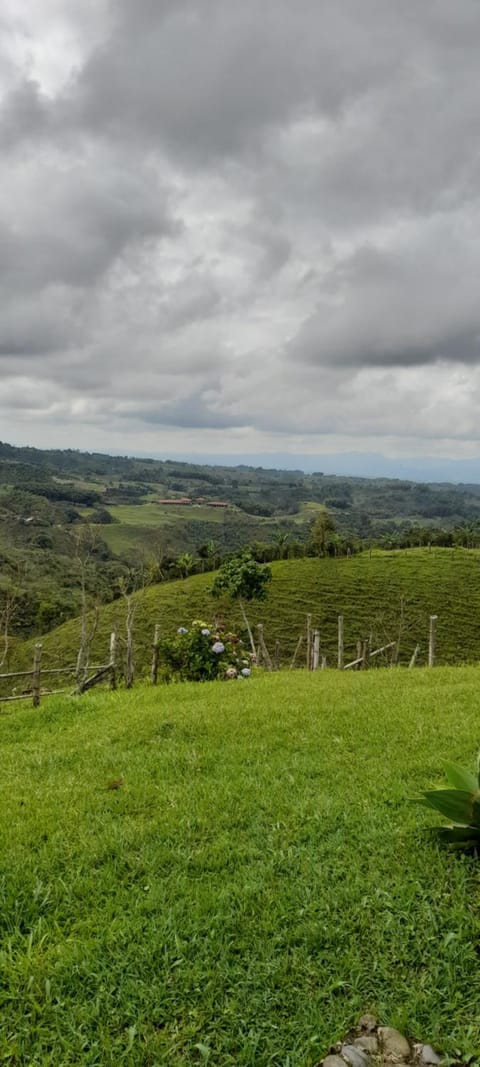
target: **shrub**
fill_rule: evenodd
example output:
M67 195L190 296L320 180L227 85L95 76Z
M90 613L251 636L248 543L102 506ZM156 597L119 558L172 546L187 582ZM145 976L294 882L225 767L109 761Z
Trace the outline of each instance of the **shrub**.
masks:
M244 601L265 600L267 593L267 586L272 578L272 572L268 566L260 566L254 559L250 550L246 550L222 565L215 579L211 592L214 597L219 597L226 593L233 599L238 602L244 623L249 637L252 654L255 654L255 646L250 626L245 611Z
M189 628L179 627L174 638L165 638L161 640L159 646L163 675L166 680L191 681L208 681L220 678L225 679L244 678L250 675L250 658L244 651L242 643L235 634L226 634L221 630L210 628L202 620L195 620Z

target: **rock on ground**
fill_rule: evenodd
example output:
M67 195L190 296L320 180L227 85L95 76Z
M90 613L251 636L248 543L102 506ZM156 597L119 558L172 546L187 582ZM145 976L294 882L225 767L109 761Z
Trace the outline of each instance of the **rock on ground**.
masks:
M440 1054L435 1051L431 1045L417 1041L412 1043L398 1030L392 1027L378 1025L376 1018L370 1014L364 1014L360 1019L355 1029L340 1042L331 1047L328 1054L316 1067L438 1067L443 1062Z

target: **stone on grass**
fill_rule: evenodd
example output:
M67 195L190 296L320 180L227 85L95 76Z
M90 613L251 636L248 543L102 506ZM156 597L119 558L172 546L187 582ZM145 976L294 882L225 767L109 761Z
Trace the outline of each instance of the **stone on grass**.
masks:
M374 1034L368 1034L355 1039L354 1044L356 1047L361 1049L370 1054L375 1054L378 1050L378 1040Z
M411 1052L410 1046L408 1041L397 1029L390 1027L380 1027L378 1030L378 1035L382 1046L387 1056L399 1062L410 1058Z
M356 1027L346 1035L344 1041L330 1046L330 1054L316 1067L445 1067L445 1062L430 1044L410 1041L398 1030L392 1027L379 1026L374 1016L366 1013L360 1019Z
M323 1061L323 1067L345 1067L345 1062L340 1055L330 1054Z
M422 1064L428 1065L432 1065L432 1067L437 1067L437 1065L441 1063L441 1058L431 1045L425 1044L418 1047L419 1058Z
M349 1063L353 1067L368 1067L368 1054L363 1050L350 1044L344 1044L341 1048L341 1054Z
M358 1025L360 1029L364 1030L368 1033L372 1033L376 1029L377 1025L377 1019L371 1014L363 1014L359 1021Z

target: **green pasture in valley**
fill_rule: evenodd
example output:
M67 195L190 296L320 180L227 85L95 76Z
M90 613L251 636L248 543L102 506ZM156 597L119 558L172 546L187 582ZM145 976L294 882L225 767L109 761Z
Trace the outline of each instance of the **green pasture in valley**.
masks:
M186 549L183 543L187 530L201 523L205 525L194 540L222 539L222 528L225 518L224 510L199 505L191 506L160 505L153 503L144 503L140 505L123 505L109 506L108 509L115 521L110 525L98 525L94 528L115 554L128 557L133 560L137 551L139 560L158 548L158 541L161 540L162 546L173 551Z
M98 525L94 527L99 535L106 543L112 552L121 557L126 556L134 558L137 554L139 565L152 550L155 539L155 528L153 524L144 526L121 523L115 523L111 525ZM162 535L168 534L172 529L172 524L166 524L161 526Z
M109 506L108 509L115 521L125 525L144 526L160 526L173 520L213 522L222 523L225 509L209 507L205 505L193 505L189 506L173 505L163 505L152 503L145 503L140 505L121 505Z
M31 1067L186 1065L312 1067L365 1010L380 1018L464 1061L478 1062L480 1055L480 967L480 868L475 860L441 851L428 829L437 816L410 802L425 788L442 784L444 762L451 759L474 768L478 738L478 668L440 668L436 671L255 675L246 682L187 684L49 699L37 710L10 704L0 718L2 773L0 781L0 1062Z

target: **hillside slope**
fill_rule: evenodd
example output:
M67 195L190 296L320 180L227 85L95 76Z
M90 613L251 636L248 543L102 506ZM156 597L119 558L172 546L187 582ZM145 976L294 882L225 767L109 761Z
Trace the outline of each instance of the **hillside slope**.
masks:
M336 663L337 620L339 614L344 615L346 656L354 659L357 641L371 634L373 645L379 646L398 637L403 602L404 630L402 642L402 661L407 662L417 642L421 645L419 663L425 663L429 614L438 614L437 663L474 662L480 657L480 564L478 551L458 549L419 550L365 553L350 558L289 560L272 564L273 579L266 602L250 604L248 613L252 624L263 622L267 644L272 648L279 640L282 666L289 664L300 633L305 630L305 614L312 613L314 626L320 629L322 650L330 666ZM140 670L147 670L155 624L159 623L164 634L174 633L179 625L188 626L196 617L212 623L215 613L227 627L242 631L239 611L226 600L216 601L211 598L212 573L150 587L138 595L135 622L136 662ZM45 661L53 665L74 661L78 646L79 620L73 620L47 635L43 640ZM95 644L97 660L106 661L110 631L116 629L121 649L125 625L125 605L121 600L102 608ZM29 665L32 655L32 642L27 642L16 654L16 664Z
M0 827L2 978L0 985L0 1057L4 1063L42 1067L175 1067L208 1064L224 1067L312 1067L365 1010L373 1011L385 1024L401 1026L409 1036L426 1038L458 1062L477 1063L480 1044L478 941L480 925L479 868L475 861L442 852L426 831L438 818L410 801L423 789L440 785L447 757L473 768L478 730L478 668L433 671L257 675L245 682L178 685L50 700L39 711L17 706L1 717Z

